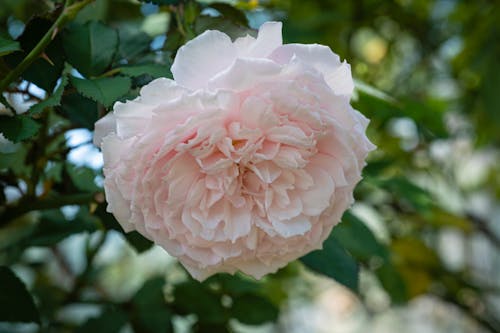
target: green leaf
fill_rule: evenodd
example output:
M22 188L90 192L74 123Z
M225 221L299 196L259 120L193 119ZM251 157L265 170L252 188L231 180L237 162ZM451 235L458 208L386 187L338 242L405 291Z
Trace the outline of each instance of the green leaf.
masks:
M68 62L72 65L82 74L87 77L96 76L104 72L110 65L118 48L118 44L119 40L117 31L99 22L91 21L84 24L72 24L63 35L64 49Z
M231 311L232 316L242 323L250 325L259 325L276 320L279 314L278 308L267 299L257 295L248 294L246 295L240 296L233 299L233 305Z
M397 269L389 262L385 262L382 266L375 270L376 275L383 287L388 293L390 295L392 302L398 304L406 302L408 299L408 295L406 285L401 275Z
M425 212L430 211L434 203L430 193L426 190L414 183L404 177L395 177L382 180L377 180L380 186L386 189L390 193L394 195L396 199L418 211L419 212Z
M201 8L199 4L193 1L188 1L184 6L184 11L183 15L184 25L189 26L194 23L194 22L200 14Z
M14 40L4 38L0 36L0 56L3 56L9 54L13 52L19 51L21 50L19 42L13 41Z
M153 244L153 242L146 238L142 235L139 233L135 231L130 231L132 232L125 233L125 237L130 245L132 245L136 250L136 251L140 253L145 251L151 248Z
M357 292L358 288L358 265L351 255L337 242L334 237L330 236L323 244L323 249L321 250L313 251L300 259L307 267L314 271L327 276L333 279L354 291Z
M89 214L87 209L81 207L79 212L74 220L67 220L60 210L52 210L44 211L39 224L31 237L27 241L29 246L51 246L61 241L70 235L83 232L91 232L97 230L97 219L93 216Z
M0 115L0 131L4 136L7 139L15 143L21 141L28 139L37 134L40 127L40 124L31 118L25 115L9 116Z
M96 185L95 180L97 175L96 171L90 168L81 166L77 166L70 163L66 163L65 168L74 186L80 191L93 193L102 190Z
M171 320L172 314L165 301L163 291L163 287L165 283L164 278L157 277L147 281L135 295L132 300L132 304L134 308L132 323L135 331L147 333L162 333L173 332L173 328Z
M70 78L72 85L76 88L78 92L87 97L102 104L107 107L111 105L130 90L131 86L131 79L127 77L120 77L102 78L90 80L80 79L72 76Z
M62 113L66 115L72 122L78 126L93 130L95 122L98 120L98 105L95 101L81 95L77 93L72 93L64 95L61 101L61 105L60 109Z
M120 332L122 328L127 322L127 315L120 310L112 307L110 307L97 317L92 318L87 321L81 326L76 330L76 333L116 333Z
M128 61L135 58L144 53L149 51L150 46L151 42L151 37L142 31L138 31L138 29L134 27L133 29L128 29L124 28L119 30L119 38L120 42L118 50L118 59L125 59Z
M173 78L170 70L170 66L166 65L154 64L145 64L143 65L139 65L123 67L120 68L120 73L133 77L135 77L146 74L154 78L158 78L162 77Z
M67 75L63 75L61 81L59 85L50 97L34 105L29 109L28 114L38 114L42 112L47 108L55 107L59 105L65 88L68 82L68 78Z
M225 293L232 295L241 295L251 293L257 293L261 287L261 285L253 280L244 276L236 275L232 275L224 273L220 273L213 276L208 279L203 283L209 286L214 284L219 287Z
M389 254L388 249L380 243L377 240L370 229L358 218L347 211L342 218L342 222L333 229L331 236L343 247L358 260L366 262L374 257L378 257L387 261Z
M0 266L0 284L1 288L0 297L0 322L33 322L40 323L40 319L39 314L33 299L23 283L14 273L10 268L4 266Z
M200 322L209 323L224 323L227 319L226 309L223 307L219 296L215 294L205 286L205 285L193 280L189 280L176 285L174 291L175 305L177 312L182 315L196 314Z

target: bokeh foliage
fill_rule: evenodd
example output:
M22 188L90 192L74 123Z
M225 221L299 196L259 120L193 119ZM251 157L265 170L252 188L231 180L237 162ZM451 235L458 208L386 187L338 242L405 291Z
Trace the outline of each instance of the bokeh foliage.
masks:
M498 159L500 86L500 3L496 1L449 1L429 0L383 1L372 0L332 1L270 0L266 1L116 0L75 1L0 0L0 84L2 109L0 123L0 221L0 322L35 322L34 332L118 332L126 326L134 332L174 332L173 318L189 318L192 332L232 332L234 320L250 326L276 321L292 288L308 282L306 276L313 271L338 281L364 300L366 296L358 278L360 273L374 276L394 306L401 306L421 295L432 295L456 306L487 330L500 333L500 317L488 298L499 293L500 285L487 283L471 262L452 268L438 250L438 237L443 231L452 230L467 239L478 237L498 251L500 240L488 219L481 216L466 203L474 193L486 193L496 205L500 194L499 165L491 162L486 174L472 186L457 182L456 164L433 156L436 145L468 142L470 155L486 152ZM136 97L141 86L158 77L172 77L169 69L178 47L207 29L218 29L234 37L256 33L252 28L269 19L283 20L285 42L318 43L328 45L350 63L358 85L354 105L372 120L368 134L380 148L371 155L363 180L356 190L357 203L373 214L346 213L321 250L312 253L275 274L258 281L242 276L217 275L202 283L189 279L178 265L170 265L171 274L152 277L125 298L115 300L98 281L106 269L94 261L111 234L119 234L139 253L149 250L152 244L137 233L124 234L112 216L105 212L101 170L82 165L68 157L75 148L69 142L67 133L80 128L92 130L94 122L110 110L115 101ZM83 235L85 240L77 250L85 260L80 270L69 266L61 242L74 235ZM91 303L99 312L82 323L60 315L67 307ZM459 204L450 204L446 193L459 198ZM43 251L44 257L29 255L34 249ZM64 207L74 207L74 214L68 214ZM384 232L377 232L375 218Z

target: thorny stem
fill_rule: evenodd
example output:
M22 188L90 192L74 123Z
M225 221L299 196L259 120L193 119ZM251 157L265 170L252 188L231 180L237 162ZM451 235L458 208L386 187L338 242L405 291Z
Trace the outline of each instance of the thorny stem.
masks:
M42 38L23 60L0 81L0 92L3 92L10 83L15 80L42 54L45 49L55 37L61 27L74 18L79 11L94 0L85 0L71 4L72 1L66 0L64 7L61 14Z

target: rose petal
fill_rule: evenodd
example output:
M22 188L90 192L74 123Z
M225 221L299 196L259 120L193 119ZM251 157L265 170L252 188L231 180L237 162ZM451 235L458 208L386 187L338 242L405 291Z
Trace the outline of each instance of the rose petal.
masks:
M175 81L182 86L192 89L198 89L206 86L207 81L230 66L236 58L236 49L233 45L228 35L218 31L208 30L182 46L178 51L171 69Z
M335 93L341 95L352 95L354 84L351 73L350 65L345 62L340 62L339 56L332 52L330 48L324 45L312 44L305 45L303 44L287 44L277 48L269 57L280 64L286 64L290 62L294 56L303 62L317 69L323 76L325 80Z
M262 24L260 28L256 39L250 36L239 38L234 42L239 57L258 58L266 58L277 48L282 45L282 22L267 22Z
M93 143L96 146L100 148L102 143L103 138L112 133L116 133L116 120L113 112L109 112L106 116L97 121L94 126L94 130Z

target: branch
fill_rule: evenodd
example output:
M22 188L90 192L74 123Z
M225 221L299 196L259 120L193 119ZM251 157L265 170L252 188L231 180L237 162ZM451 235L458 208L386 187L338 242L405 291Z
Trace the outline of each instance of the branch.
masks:
M63 195L53 198L41 200L37 200L29 202L25 201L20 201L16 206L5 206L0 222L0 227L7 225L10 221L31 211L40 210L44 210L58 208L68 205L79 205L88 204L95 201L95 197L100 193L78 193L80 194L67 195Z
M466 213L467 218L474 224L478 231L482 233L491 243L499 249L500 249L500 236L495 233L489 226L487 221L486 221L482 218L472 213L468 212L469 213Z

